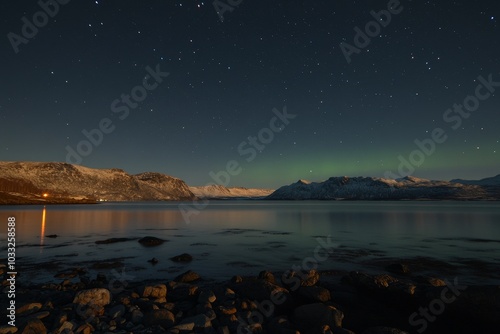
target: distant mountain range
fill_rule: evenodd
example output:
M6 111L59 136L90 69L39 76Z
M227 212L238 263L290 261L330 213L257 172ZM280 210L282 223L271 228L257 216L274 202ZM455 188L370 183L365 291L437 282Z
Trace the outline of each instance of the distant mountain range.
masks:
M190 187L191 192L193 192L198 198L219 199L262 199L268 196L275 191L271 189L252 189L240 187L236 187L228 188L221 185L208 185L210 186L194 187Z
M494 177L485 178L480 180L472 180L454 179L449 182L451 182L470 185L491 186L500 186L500 174Z
M81 166L64 163L26 162L0 162L0 204L55 203L75 203L105 201L154 201L187 200L195 199L195 195L191 192L185 182L179 179L159 173L146 173L131 175L120 169L93 169Z
M199 198L220 199L308 200L481 200L500 200L500 175L476 181L455 179L450 181L436 181L418 178L411 176L396 180L370 177L334 177L322 182L312 182L301 180L293 184L281 187L275 191L268 189L229 188L218 185L212 185L200 187L190 187L182 180L163 174L150 172L131 175L120 169L93 169L77 165L55 162L51 163L41 162L0 162L0 204L90 203L102 201L185 201Z
M500 199L500 193L494 184L488 184L486 180L482 185L464 184L459 182L435 181L408 176L397 180L368 177L333 177L323 182L312 182L301 180L293 184L281 187L267 198L275 200L340 200L344 199L355 200L470 200L491 200Z

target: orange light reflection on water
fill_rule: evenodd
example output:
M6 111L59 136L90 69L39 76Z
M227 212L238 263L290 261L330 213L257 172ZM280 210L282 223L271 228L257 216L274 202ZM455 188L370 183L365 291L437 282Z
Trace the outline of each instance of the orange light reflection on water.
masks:
M40 240L40 253L44 252L43 251L44 241L46 222L46 208L44 205L42 213L42 218Z

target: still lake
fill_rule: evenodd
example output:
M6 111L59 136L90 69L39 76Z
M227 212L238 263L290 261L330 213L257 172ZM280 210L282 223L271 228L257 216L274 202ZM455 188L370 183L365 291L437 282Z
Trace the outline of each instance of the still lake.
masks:
M20 273L19 280L29 282L61 282L53 275L77 267L87 267L92 277L98 272L106 274L125 272L129 279L170 279L187 270L194 270L204 277L223 281L234 275L257 275L260 270L285 271L294 265L300 266L305 258L313 256L319 238L330 238L335 244L328 259L318 263L318 269L341 273L352 270L381 273L386 265L403 259L417 272L448 278L459 276L462 282L473 284L491 284L500 282L500 202L378 202L352 201L211 201L207 207L191 217L191 222L187 225L178 207L179 203L104 203L96 205L26 206L0 206L2 252L0 259L6 259L6 225L8 216L16 216L16 242L17 268ZM161 245L153 247L144 247L136 241L145 235L169 240ZM190 253L194 259L188 264L175 263L169 258L183 253ZM95 244L109 238L135 238L129 241L111 244ZM155 266L147 261L154 257L160 260ZM110 268L98 268L101 263L112 264ZM46 237L56 234L57 238Z

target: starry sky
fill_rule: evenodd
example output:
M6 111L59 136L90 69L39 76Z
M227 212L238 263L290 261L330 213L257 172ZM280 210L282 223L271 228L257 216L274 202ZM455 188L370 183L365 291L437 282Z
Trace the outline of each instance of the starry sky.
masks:
M60 0L59 8L47 6L48 16L36 0L0 2L1 41L0 46L0 161L68 161L69 149L80 156L71 160L92 168L121 168L130 173L156 171L182 178L191 185L204 185L230 168L229 186L274 188L301 179L320 181L332 176L376 176L409 174L430 179L481 178L500 174L500 7L496 1L419 1L401 0L399 4L384 0L364 1L342 0L222 0L218 1L176 0L121 1L117 0ZM464 109L452 110L467 102L471 113ZM424 142L422 150L414 140Z

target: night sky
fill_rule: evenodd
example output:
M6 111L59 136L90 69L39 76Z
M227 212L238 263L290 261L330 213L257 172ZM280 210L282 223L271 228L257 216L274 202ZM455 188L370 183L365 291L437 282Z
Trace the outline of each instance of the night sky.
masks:
M39 12L43 10L37 1L1 1L0 83L0 161L67 161L68 149L82 151L80 165L96 168L121 168L130 173L157 171L178 177L193 185L203 185L212 180L209 173L225 170L229 161L236 161L242 169L230 178L230 186L265 187L272 188L301 179L320 181L332 176L383 176L390 172L399 177L398 167L402 158L411 166L410 175L432 179L481 178L500 174L500 7L497 1L401 1L392 3L390 21L382 13L377 24L372 12L387 11L389 1L317 0L219 0L219 14L211 1L179 0L122 1L116 0L61 0L57 14L51 6L53 18ZM353 39L369 22L371 40ZM28 27L22 28L33 23L34 15L39 27L36 34ZM92 145L83 133L84 129L94 136ZM414 142L423 141L423 150ZM277 113L286 121L275 119Z

